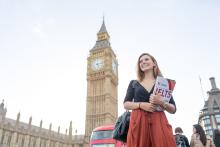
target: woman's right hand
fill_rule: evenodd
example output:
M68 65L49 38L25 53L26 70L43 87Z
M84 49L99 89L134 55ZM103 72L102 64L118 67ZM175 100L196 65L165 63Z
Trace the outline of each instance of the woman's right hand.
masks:
M140 104L140 108L143 110L150 112L154 112L156 110L156 106L154 104L146 102L141 102Z

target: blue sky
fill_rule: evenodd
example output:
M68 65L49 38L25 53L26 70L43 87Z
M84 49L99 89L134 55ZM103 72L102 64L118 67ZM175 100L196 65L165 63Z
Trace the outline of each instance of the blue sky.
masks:
M173 127L181 126L188 137L190 137L192 132L192 125L197 122L199 112L203 105L203 98L199 79L199 75L202 79L203 91L206 100L207 98L206 92L212 88L208 77L215 76L217 86L220 87L220 63L219 59L220 47L219 41L220 35L220 2L216 0L157 0L153 1L147 0L124 0L118 1L114 0L108 1L92 0L94 1L84 0L79 1L73 0L24 0L20 1L12 0L0 0L0 99L4 99L8 109L7 117L15 119L18 112L21 111L21 121L28 122L29 117L33 116L33 124L38 125L43 118L43 128L49 128L49 123L53 123L52 129L56 131L59 124L63 133L69 125L70 120L80 133L84 133L84 129L86 92L86 74L87 58L89 54L89 50L94 46L96 39L96 34L100 28L102 23L103 15L105 16L105 22L107 30L111 38L111 45L117 56L119 64L119 85L118 89L119 109L119 114L123 112L122 102L124 98L128 84L131 80L136 78L135 68L136 61L139 55L144 52L150 52L157 60L164 76L176 80L177 84L173 94L177 105L177 113L173 115L167 114L169 120Z

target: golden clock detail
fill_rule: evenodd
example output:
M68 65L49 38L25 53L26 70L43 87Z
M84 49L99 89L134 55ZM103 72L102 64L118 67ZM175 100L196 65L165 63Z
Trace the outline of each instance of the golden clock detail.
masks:
M91 66L92 70L96 71L101 69L104 65L104 63L103 59L97 58L98 59L94 59L91 64Z

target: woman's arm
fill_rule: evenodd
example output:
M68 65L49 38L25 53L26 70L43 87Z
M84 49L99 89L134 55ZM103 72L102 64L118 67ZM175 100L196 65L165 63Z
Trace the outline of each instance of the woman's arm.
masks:
M139 109L140 109L150 112L154 112L156 109L155 105L152 104L147 102L133 102L127 101L125 102L124 103L124 108L128 110Z
M141 104L137 102L126 101L125 103L124 101L124 108L127 110L139 109L141 107L139 105Z
M163 107L161 108L165 108L163 109L170 113L175 113L176 110L174 109L176 109L174 105L170 103L166 102L163 101L161 105L159 105Z

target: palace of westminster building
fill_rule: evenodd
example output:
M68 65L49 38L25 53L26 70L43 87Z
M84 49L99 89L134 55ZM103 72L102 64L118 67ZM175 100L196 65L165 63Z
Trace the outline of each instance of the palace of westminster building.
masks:
M6 117L7 110L4 105L4 101L0 105L0 147L89 147L89 141L92 130L98 126L109 124L114 124L117 118L118 114L118 62L115 54L111 47L109 40L110 38L103 19L102 25L97 35L97 40L94 46L90 51L89 57L87 59L87 87L86 110L85 134L81 135L72 135L72 121L69 127L65 134L60 133L60 128L56 131L58 132L52 131L52 125L51 123L48 129L42 128L43 121L41 119L39 126L32 125L32 117L29 118L29 123L25 123L20 121L20 113L17 114L17 119L15 120ZM208 93L209 97L204 106L201 110L198 121L205 129L206 133L212 136L212 130L216 128L220 128L220 91L216 86L214 78L210 78L212 89Z

